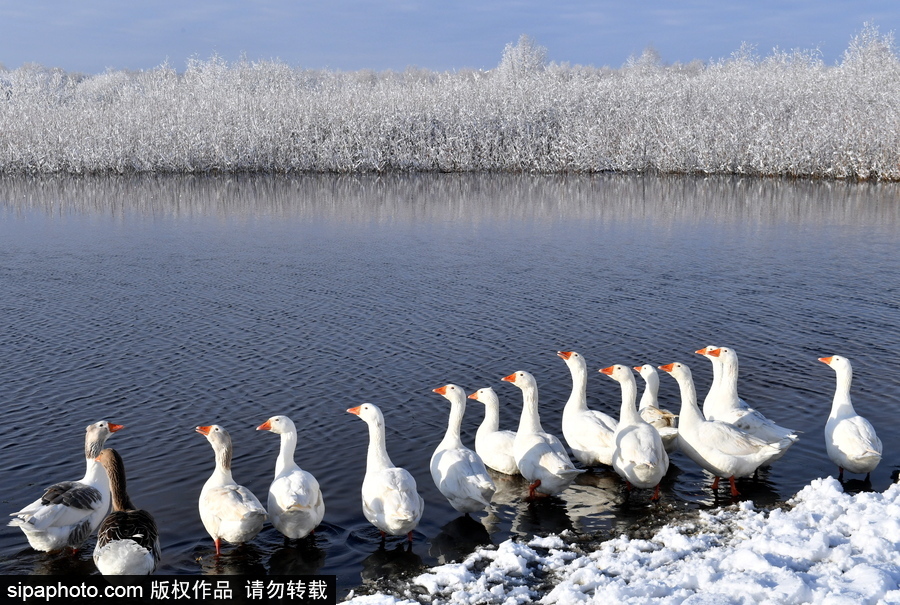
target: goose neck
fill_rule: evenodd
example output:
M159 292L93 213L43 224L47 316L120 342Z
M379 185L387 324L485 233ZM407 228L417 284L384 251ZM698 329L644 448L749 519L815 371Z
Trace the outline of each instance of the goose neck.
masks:
M231 470L232 454L232 446L229 444L220 444L214 446L216 465L214 472L207 483L213 483L221 485L225 485L234 483Z
M447 429L444 436L443 445L450 447L457 447L462 445L460 435L462 421L465 410L465 403L455 399L451 401L451 405Z
M538 392L536 386L527 384L522 387L523 397L523 407L518 428L518 432L524 434L543 432L538 410Z
M106 441L106 437L101 437L96 433L88 436L85 441L85 457L89 460L95 460L99 455Z
M91 485L108 492L110 484L107 472L103 465L95 458L86 459L86 470L85 475L81 482L86 484Z
M574 410L582 411L587 409L586 393L587 381L587 370L579 364L573 363L570 367L573 385L571 393L565 407Z
M642 420L636 406L636 400L637 390L635 381L632 376L630 380L626 379L621 382L622 400L620 411L620 421L628 425L639 423Z
M715 398L719 397L722 386L722 364L720 360L711 356L709 356L712 366L712 380L704 404L707 405L706 402L715 400Z
M677 377L681 398L680 423L690 424L704 420L703 416L698 407L697 402L695 385L690 377Z
M484 414L484 419L479 427L479 431L492 432L499 430L499 406L495 403L489 402L484 404L485 411Z
M371 470L379 470L392 467L394 466L388 455L386 447L386 438L384 426L380 426L373 422L369 426L369 442L367 454L367 468Z
M734 361L727 363L719 362L720 369L719 374L720 374L718 387L723 397L730 403L737 403L739 398L737 389L738 375L738 364Z
M286 470L291 469L296 466L294 458L297 442L297 435L295 431L289 431L280 434L280 448L276 463L275 473L276 477Z
M852 373L839 368L836 372L836 387L830 414L830 418L838 418L856 414L852 405L850 391L852 380Z
M127 493L126 484L126 478L124 468L117 462L113 464L109 470L109 477L112 505L112 509L115 511L133 510L135 508L130 499Z
M658 407L658 388L659 380L656 375L651 374L646 377L645 382L646 382L645 387L640 399L639 409L642 410L649 407Z

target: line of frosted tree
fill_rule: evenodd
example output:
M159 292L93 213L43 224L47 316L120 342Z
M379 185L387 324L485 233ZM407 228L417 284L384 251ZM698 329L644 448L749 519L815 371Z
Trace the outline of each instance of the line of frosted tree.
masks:
M112 71L90 77L32 65L0 72L0 173L267 172L493 171L546 173L641 172L723 174L900 180L900 65L892 36L868 25L852 39L840 62L825 66L817 51L775 51L762 58L746 46L720 62L665 65L651 49L617 69L547 63L545 50L526 37L506 47L496 69L438 72L416 69L397 72L307 70L272 61L190 60L182 73L167 65L141 72Z

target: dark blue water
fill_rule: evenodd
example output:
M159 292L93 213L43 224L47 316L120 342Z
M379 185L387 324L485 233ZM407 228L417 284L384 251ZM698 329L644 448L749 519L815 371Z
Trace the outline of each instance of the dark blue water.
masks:
M516 428L521 392L499 378L522 368L537 376L544 427L560 434L561 411L572 383L557 350L579 350L593 370L607 365L682 362L691 366L702 397L711 378L710 363L692 352L708 344L734 347L741 356L741 395L777 422L804 432L799 443L757 481L741 482L743 495L761 505L785 500L812 479L836 473L825 453L822 435L834 388L834 372L815 358L838 353L854 361L853 403L883 434L886 456L872 478L872 489L885 489L900 458L900 445L891 437L900 407L900 188L896 185L736 179L429 175L376 177L206 177L0 180L0 482L3 507L11 513L36 498L46 484L83 475L83 427L102 418L128 426L108 442L124 455L132 500L157 516L164 550L161 573L337 573L342 593L368 579L458 558L480 543L497 543L511 536L563 531L615 533L649 515L730 503L708 491L709 478L685 458L675 454L660 506L640 492L626 503L622 482L608 470L588 473L558 499L527 506L520 481L504 481L489 514L460 519L430 481L428 462L446 427L448 404L430 390L452 381L469 391L492 385L501 396L503 428ZM198 493L213 467L212 449L193 427L217 422L229 430L235 443L234 476L265 501L278 447L277 437L254 429L270 415L290 414L300 429L297 463L317 476L326 497L325 522L310 545L287 548L271 526L246 548L229 548L218 561L197 513ZM365 464L366 426L344 410L369 400L385 411L390 455L415 475L427 506L410 551L396 540L379 549L379 534L362 517L359 492ZM0 527L0 573L94 573L90 544L76 557L34 553L17 528ZM592 372L587 390L590 406L617 415L620 398L617 383ZM462 428L470 446L483 410L471 402ZM678 409L675 382L664 375L660 391L666 408Z

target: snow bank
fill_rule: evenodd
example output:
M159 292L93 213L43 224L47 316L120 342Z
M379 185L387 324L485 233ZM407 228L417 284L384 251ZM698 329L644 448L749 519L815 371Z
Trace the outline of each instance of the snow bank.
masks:
M624 536L604 542L595 552L580 556L560 537L537 538L526 544L508 540L494 549L476 551L461 563L437 567L412 580L415 587L428 593L423 602L511 604L533 602L563 605L589 603L789 604L794 603L900 603L900 485L893 485L884 493L845 494L835 478L815 480L791 500L788 510L756 511L750 502L711 513L702 513L695 522L663 527L649 540L632 540ZM383 595L351 597L350 603L413 603L414 593L397 597Z

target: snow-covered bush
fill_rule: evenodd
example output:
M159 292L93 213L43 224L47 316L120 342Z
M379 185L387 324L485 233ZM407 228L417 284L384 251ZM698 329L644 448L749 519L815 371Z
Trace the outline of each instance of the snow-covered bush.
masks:
M547 63L545 50L525 36L504 49L498 68L488 71L433 72L426 70L340 72L294 68L282 63L191 59L180 73L167 64L146 72L117 71L88 77L33 65L0 72L0 172L56 173L257 171L276 172L479 171L577 172L632 171L900 179L900 64L892 36L867 25L851 42L840 63L826 67L816 51L776 51L763 58L748 46L717 62L666 65L652 49L617 69Z

